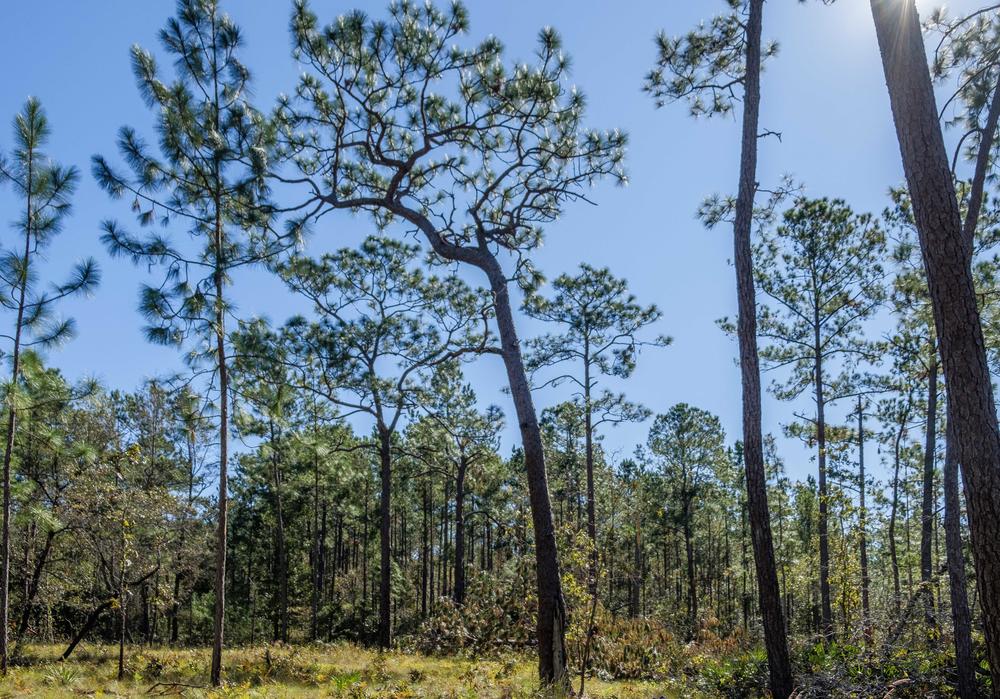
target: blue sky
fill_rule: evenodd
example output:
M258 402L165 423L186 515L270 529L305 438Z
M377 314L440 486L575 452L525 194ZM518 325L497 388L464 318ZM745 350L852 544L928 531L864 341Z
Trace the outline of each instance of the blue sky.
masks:
M628 188L601 187L592 194L598 205L572 204L560 221L550 227L536 261L550 279L586 260L627 278L640 302L658 304L665 314L656 332L673 336L673 346L641 355L635 376L620 388L658 413L683 400L719 414L731 439L739 435L740 397L734 343L715 326L715 319L735 313L730 230L704 231L693 214L705 196L736 190L740 127L733 118L694 121L681 103L657 110L639 88L656 55L652 37L659 28L676 36L726 8L721 0L632 0L625 2L550 0L469 1L472 41L493 33L506 44L509 58L530 58L538 28L555 26L573 60L573 80L588 96L590 125L629 132ZM156 34L173 10L173 0L34 0L30 2L7 0L0 11L0 120L0 149L10 148L9 122L30 94L42 99L54 131L48 153L65 164L76 164L83 174L70 224L48 253L47 269L57 276L76 259L91 254L100 261L105 279L93 298L65 303L62 311L77 318L79 337L49 358L70 377L95 376L113 387L133 388L145 378L181 367L178 352L145 343L136 309L138 288L148 273L123 261L109 259L99 241L101 220L114 216L131 223L126 205L110 201L89 176L89 159L95 152L116 160L114 141L118 127L126 124L148 133L153 120L136 91L128 60L132 43L158 51ZM809 195L845 198L856 210L879 212L885 204L887 188L903 178L867 1L842 0L830 8L814 1L771 0L765 7L765 35L779 41L781 51L764 72L761 126L783 135L762 142L758 179L766 187L786 172L805 183ZM292 90L299 70L290 56L287 26L291 3L283 0L231 0L223 6L242 25L247 45L242 58L253 72L257 107L268 109L278 94ZM236 296L243 315L265 314L278 322L305 307L266 274L258 272L236 277ZM513 410L500 390L505 376L497 359L483 358L467 372L482 400ZM315 235L323 247L351 243L372 230L368 220L347 216L326 218ZM605 440L608 450L627 456L645 437L648 424L610 430ZM384 2L313 0L313 8L324 22L358 6L373 14L383 12ZM793 442L782 441L788 471L796 478L814 471L807 452ZM793 407L765 396L764 429L777 433L792 416ZM15 218L9 187L0 191L0 218L5 223ZM549 390L537 396L539 408L565 397ZM522 338L541 331L538 325L523 321ZM957 14L977 4L962 0L950 6ZM925 15L936 3L920 0L917 5ZM9 245L10 234L1 232L0 244Z

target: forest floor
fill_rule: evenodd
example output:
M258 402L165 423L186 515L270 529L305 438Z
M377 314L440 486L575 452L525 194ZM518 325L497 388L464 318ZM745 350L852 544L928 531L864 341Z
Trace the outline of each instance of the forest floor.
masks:
M258 647L227 650L225 656L226 686L215 690L207 689L210 649L149 648L127 652L124 680L117 680L117 646L81 645L66 663L57 661L64 646L31 646L5 679L0 680L0 697L141 697L160 696L240 698L247 697L324 697L404 699L423 697L525 699L538 696L536 666L531 658L513 657L500 661L432 657L396 651L382 654L345 643L331 645ZM586 696L622 699L646 699L650 697L696 697L702 695L658 682L606 682L591 677L586 683Z

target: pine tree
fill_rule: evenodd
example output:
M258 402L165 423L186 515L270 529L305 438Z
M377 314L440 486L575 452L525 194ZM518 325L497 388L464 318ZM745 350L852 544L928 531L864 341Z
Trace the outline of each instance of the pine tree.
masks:
M759 355L757 345L756 297L751 237L757 188L757 163L760 104L760 78L763 62L777 53L777 44L762 45L763 0L725 0L730 12L714 17L710 25L688 33L684 38L673 39L662 33L657 37L659 54L656 67L647 75L643 88L653 96L658 106L681 98L689 103L693 117L730 114L742 90L743 105L739 181L736 199L731 204L738 307L737 331L742 387L743 421L743 456L761 612L764 624L772 694L783 699L792 693L793 681L781 602L778 596L777 574L771 533L762 440Z
M365 211L382 227L398 222L419 232L439 258L469 265L485 274L494 297L501 350L521 434L534 529L538 601L537 634L541 683L568 687L565 646L566 617L541 437L510 300L510 278L531 283L530 255L540 244L543 226L559 217L567 203L585 198L586 189L604 176L624 183L622 167L626 137L618 131L603 133L584 128L584 96L564 83L568 66L558 34L552 28L541 31L535 64L504 67L502 44L493 37L468 50L454 43L469 27L465 6L455 2L444 12L433 5L403 2L390 5L388 20L372 20L356 10L324 28L304 0L298 1L292 19L294 50L306 70L293 99L286 101L278 114L286 123L287 150L302 173L287 179L309 189L301 209ZM513 274L503 268L508 254L516 260Z
M561 275L552 284L554 295L550 298L534 292L525 299L524 309L529 316L560 326L560 330L529 341L527 364L533 372L567 363L575 366L540 384L555 386L567 380L578 390L576 397L581 401L584 415L585 444L587 528L592 547L588 585L591 595L597 594L598 548L594 483L594 456L596 431L601 425L642 420L649 416L649 411L608 390L597 392L600 375L628 378L634 371L639 350L646 346L667 346L671 340L664 336L643 340L640 333L663 315L656 306L641 307L628 291L626 280L614 277L607 268L599 269L583 263L575 276Z
M74 334L74 322L53 317L54 306L61 299L78 294L89 294L99 283L100 273L94 260L89 258L77 264L66 281L46 289L41 288L41 276L37 269L37 256L62 231L64 223L71 211L71 201L79 176L76 168L60 166L49 159L43 151L50 134L48 120L38 100L31 98L14 121L14 146L9 159L0 158L0 184L8 181L25 204L13 227L20 238L18 247L5 251L0 259L0 306L14 316L13 327L4 337L10 339L11 375L5 391L6 417L6 437L3 459L3 515L0 553L0 672L6 674L8 665L11 493L12 460L19 412L28 407L23 400L22 352L31 348L51 347L67 340Z
M782 224L765 232L755 252L757 286L767 300L760 313L759 333L768 343L761 354L769 366L789 368L790 374L782 381L776 381L773 390L780 399L791 401L811 389L815 413L808 421L807 434L817 449L819 501L819 536L822 631L829 638L834 634L829 573L830 569L827 472L827 406L840 399L857 394L860 379L856 365L871 354L862 333L862 322L871 317L882 301L884 272L879 261L884 252L884 233L868 214L857 215L842 201L800 199L783 215Z
M173 232L169 235L154 232L144 236L131 235L113 221L106 221L103 239L112 255L130 258L136 265L160 265L164 271L163 282L142 287L140 309L147 321L147 338L154 343L187 347L185 357L198 377L206 377L218 400L219 465L213 648L211 684L221 684L225 605L230 392L227 321L232 315L228 291L234 271L269 260L285 242L283 237L264 234L271 218L266 181L270 132L264 118L248 103L249 72L237 57L243 38L237 25L221 11L216 0L178 0L176 16L168 20L159 37L166 54L174 58L174 82L163 82L153 54L137 46L132 49L133 68L141 96L156 115L159 158L134 128L122 127L118 139L119 150L132 175L119 174L102 156L93 157L93 175L112 198L129 198L141 226L160 224Z
M914 1L870 0L894 122L927 278L947 390L948 416L966 489L969 524L994 693L1000 692L1000 564L995 545L1000 533L1000 436L971 264L973 226L963 225L955 184L941 129L930 71L927 65L920 20ZM980 205L975 196L968 207L967 216ZM991 148L982 157L988 162ZM994 135L983 131L987 140Z
M325 399L348 414L363 414L373 419L380 480L380 582L378 643L386 649L392 642L391 613L391 515L394 439L410 414L428 401L429 380L436 367L488 350L491 301L481 291L470 288L456 276L435 277L413 268L420 248L385 238L369 237L358 250L344 249L316 260L298 256L276 267L290 287L311 301L319 318L314 324L301 317L293 319L278 334L263 332L257 341L256 356L279 361L294 371L291 384Z

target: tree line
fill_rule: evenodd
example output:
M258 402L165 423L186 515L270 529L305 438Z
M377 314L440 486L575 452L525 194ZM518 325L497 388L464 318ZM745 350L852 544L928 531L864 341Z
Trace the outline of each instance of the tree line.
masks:
M737 340L743 404L742 432L727 436L715 414L682 402L659 414L610 389L631 375L644 353L670 351L658 306L638 300L611 270L584 264L547 284L531 260L550 224L601 180L625 184L626 133L587 127L584 95L567 84L568 58L554 29L540 31L533 64L506 64L497 38L470 44L465 6L394 3L382 20L353 11L324 25L305 0L294 2L290 27L301 80L267 113L253 103L239 28L214 0L180 0L159 36L169 71L141 46L132 50L133 71L153 126L120 128L116 155L94 155L91 172L112 200L130 208L137 229L109 217L101 237L110 254L157 271L139 295L148 340L177 348L189 369L126 392L65 380L44 351L72 337L73 323L53 315L59 299L93 291L101 275L92 259L80 263L63 282L50 280L35 258L62 230L80 174L43 153L50 129L40 103L30 99L14 121L14 144L0 170L23 204L0 269L11 371L5 394L0 659L4 672L31 639L67 639L66 657L91 634L118 641L120 674L129 644L213 644L211 683L222 683L224 643L351 639L384 647L406 643L430 652L534 648L541 682L568 689L571 673L599 670L640 677L651 660L642 654L641 625L654 622L664 638L764 640L772 695L789 697L795 684L788 638L859 644L868 652L952 641L956 681L963 698L978 694L977 657L984 656L1000 688L1000 598L996 538L1000 524L1000 444L991 378L996 359L997 202L991 188L999 99L995 7L954 18L937 12L922 26L912 1L871 0L906 180L876 213L857 212L843 199L810 196L791 178L765 187L756 178L761 92L761 65L778 58L777 43L763 43L763 0L727 0L728 11L682 37L657 36L655 64L642 85L657 107L685 101L694 116L743 115L737 195L709 197L698 210L706 227L733 226L738 315L719 324ZM279 324L238 311L233 302L234 275L247 266L267 269L309 309ZM783 436L801 441L814 455L815 477L793 482L761 416L761 375L774 396L790 405ZM485 354L503 362L514 415L483 405L462 367ZM329 234L324 216L339 209L365 218L373 231L360 245L309 256L305 242ZM616 424L650 421L648 439L627 457L606 453L602 439ZM935 102L935 79L960 117L943 125ZM507 419L518 427L519 446L505 455L499 438ZM519 336L519 313L549 328L535 338ZM547 387L563 400L538 412L535 391ZM950 156L942 132L950 125L963 133ZM889 478L872 478L872 443ZM923 31L939 41L928 66Z

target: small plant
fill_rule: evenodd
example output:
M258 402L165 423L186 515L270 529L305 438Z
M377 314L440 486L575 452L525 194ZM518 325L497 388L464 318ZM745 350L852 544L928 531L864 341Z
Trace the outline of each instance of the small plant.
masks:
M81 673L79 669L68 665L58 664L47 671L42 679L48 686L69 687L75 685L81 680Z

